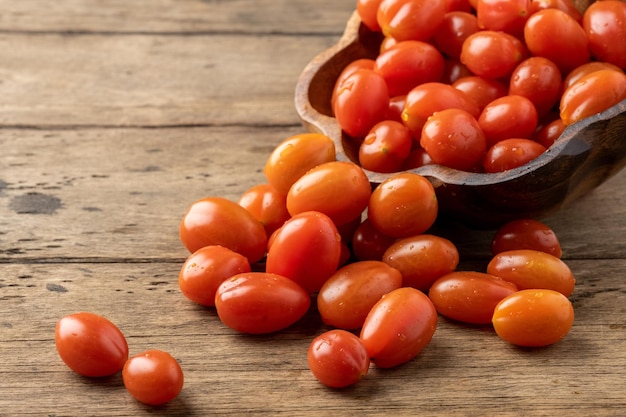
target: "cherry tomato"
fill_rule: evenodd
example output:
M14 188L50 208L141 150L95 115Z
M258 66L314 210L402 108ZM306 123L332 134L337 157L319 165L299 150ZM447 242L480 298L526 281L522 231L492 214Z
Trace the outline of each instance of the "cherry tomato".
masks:
M292 215L308 211L318 211L328 215L338 226L360 217L362 212L367 206L371 192L371 186L368 178L361 168L352 162L342 161L334 161L321 164L311 169L294 183L288 193L286 203L288 211Z
M422 234L409 237L399 240L388 247L383 256L382 261L401 272L403 286L409 286L427 292L433 282L442 276L455 270L459 262L459 254L457 249L451 241L442 237L428 234Z
M422 129L427 119L436 112L450 108L457 108L462 109L470 113L473 117L478 117L480 111L476 103L463 92L447 84L434 82L419 85L410 91L406 96L405 105L402 115L402 121L408 127L412 134L418 141L421 136Z
M176 398L182 390L184 383L184 375L182 369L177 360L168 353L160 350L148 350L132 357L125 363L122 374L125 387L130 394L136 399L141 402L150 405L162 405Z
M264 228L267 236L269 236L287 220L290 216L286 206L286 196L269 184L257 184L244 192L240 197L238 203L256 217L260 221Z
M241 333L258 334L273 333L285 329L300 320L309 309L311 301L309 293L291 279L277 274L264 272L250 272L236 275L223 282L217 290L215 304L217 313L221 321L227 326Z
M527 289L512 294L504 298L495 308L492 322L497 335L504 340L515 345L530 347L541 347L553 344L559 341L569 333L574 321L574 310L570 301L562 294L555 291L543 289Z
M359 69L341 81L336 88L337 92L335 98L333 109L334 115L344 132L353 137L364 137L373 126L384 118L388 109L390 97L387 85L383 77L377 71L366 69Z
M574 291L575 279L572 272L565 262L555 256L545 252L529 249L518 249L498 253L492 258L487 267L487 273L498 276L503 279L513 283L520 289L548 289L560 292L567 297Z
M461 11L453 11L445 14L443 21L433 36L433 40L439 51L450 57L459 59L461 52L463 43L466 38L479 30L476 16L470 13Z
M377 72L384 78L388 88L388 92L391 97L402 95L406 95L411 89L420 84L427 82L439 81L442 76L444 68L444 59L440 52L432 45L421 41L402 41L387 49L376 58L374 69Z
M453 83L452 86L464 92L477 104L481 113L485 106L496 99L504 96L508 94L508 86L498 80L497 80L472 75L460 78Z
M467 271L457 271L442 276L433 283L428 292L429 297L441 315L457 321L474 324L490 324L496 306L502 299L518 290L514 284L492 275L479 272Z
M372 224L370 218L365 218L360 224L355 231L352 238L352 251L355 258L361 261L372 260L376 260L380 261L385 251L396 239L392 237L385 235L377 230Z
M377 14L379 6L382 0L357 0L356 10L362 22L372 31L377 32L381 31L380 25L378 23L377 18Z
M477 120L486 137L489 147L502 140L513 138L530 138L535 131L538 123L538 115L534 105L528 98L517 95L507 95L494 100L485 107Z
M437 324L437 312L432 302L422 291L409 287L401 287L383 296L373 307L367 317L361 330L360 337L365 345L371 360L378 368L390 368L408 362L419 354L430 342L436 330Z
M317 292L323 284L338 268L341 255L341 238L335 225L329 217L322 213L316 212L304 212L294 216L278 229L269 248L266 260L266 272L282 275L292 280L303 288L309 293Z
M444 72L442 77L441 82L445 84L452 84L461 78L473 75L469 69L456 58L446 58L444 62Z
M460 170L473 171L481 165L487 149L487 140L477 120L465 110L452 108L440 111L432 115L425 123L421 134L420 145L428 154L435 163Z
M405 161L403 165L402 170L410 170L426 165L434 163L431 158L425 150L421 147L415 147L411 152Z
M567 13L558 9L552 8L541 10L530 16L524 29L524 40L532 55L545 57L555 63L559 68L562 74L566 74L573 69L589 61L588 39L581 25L571 16Z
M377 172L389 173L399 171L411 150L413 141L410 131L400 122L389 120L385 120L375 125L370 131L364 139L359 148L359 164L366 169Z
M188 257L184 263L179 273L178 282L182 293L190 300L204 306L215 306L215 296L217 289L222 282L231 277L237 274L251 271L251 266L247 259L243 256L227 248L220 246L213 245L203 247Z
M551 8L560 10L568 14L578 22L582 22L582 15L571 0L531 0L530 5L530 11L529 16L541 10Z
M179 230L180 238L187 249L192 253L205 246L218 245L226 247L248 258L249 262L253 263L261 259L265 254L267 243L267 237L263 225L248 211L237 203L221 197L209 197L197 201L192 204L182 219Z
M589 40L589 49L592 55L596 60L603 61L613 64L623 69L626 69L626 3L618 0L610 1L598 1L591 4L584 12L582 24L585 32Z
M397 238L406 237L423 233L433 225L438 213L438 201L432 184L424 177L418 174L410 173L400 173L392 176L376 187L371 196L368 207L368 217L377 230L386 235Z
M456 11L471 12L472 12L472 7L469 1L470 0L443 0L443 1L446 6L446 12Z
M555 232L547 225L539 221L531 219L517 219L509 222L501 226L496 232L491 243L491 251L493 255L507 251L521 249L532 249L548 253L558 258L562 257L562 250L558 239Z
M583 77L573 84L564 92L560 102L560 116L566 126L597 113L601 112L626 99L626 74L612 70L600 70L591 73Z
M274 148L265 165L264 172L269 184L273 186L279 193L286 195L294 182L310 169L322 163L334 161L336 156L334 143L331 138L321 134L315 133L306 133L290 137L282 141L279 145Z
M563 90L565 90L581 78L593 72L600 70L606 69L610 69L615 70L619 72L623 72L620 68L615 65L605 62L591 61L576 68L566 75L565 79L563 81Z
M562 91L562 76L560 70L553 62L546 58L540 57L530 57L519 64L511 75L509 87L509 94L521 96L528 98L533 104L537 112L538 116L546 115L559 101Z
M544 126L534 135L533 140L548 148L553 145L556 140L560 137L565 128L563 121L559 117Z
M76 373L89 377L100 377L113 375L121 370L128 357L129 350L125 337L116 325L107 319L94 313L84 312L79 312L64 317L57 322L55 330L55 342L58 353L65 364Z
M497 31L502 31L518 37L522 36L525 23L530 15L530 0L477 0L476 11L478 26L482 29Z
M502 78L507 77L511 74L515 67L527 57L528 53L523 43L514 36L504 32L489 30L482 30L471 35L464 41L460 57L461 62L467 66L474 74L488 78Z
M484 170L488 173L502 172L508 170L519 167L533 160L547 150L544 146L530 139L518 138L512 138L510 139L502 140L493 145L487 152L484 161Z
M317 296L317 308L324 323L339 328L348 330L361 328L367 315L373 306L385 294L402 286L402 277L401 272L380 261L362 261L349 264L339 269L324 283Z
M440 24L443 20L446 10L446 6L443 1L420 0L383 0L380 4L378 9L377 16L378 23L381 28L384 35L392 37L401 41L406 40L413 40L426 41L434 34Z
M359 337L347 331L339 329L334 329L317 336L310 344L307 355L309 368L315 377L323 384L332 388L342 388L355 384L367 375L371 363L365 346Z
M340 91L344 81L351 75L360 69L364 69L373 70L375 65L375 60L367 58L362 58L349 62L344 69L343 69L335 82L332 93L331 98L331 105L334 110L337 93Z

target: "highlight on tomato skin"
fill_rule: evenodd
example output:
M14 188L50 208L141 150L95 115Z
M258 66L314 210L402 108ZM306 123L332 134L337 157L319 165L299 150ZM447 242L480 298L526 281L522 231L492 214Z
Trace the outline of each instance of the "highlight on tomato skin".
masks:
M100 377L109 376L121 371L128 357L129 351L127 342L123 334L116 325L109 320L97 314L88 312L78 312L61 318L57 323L55 329L55 344L60 357L67 366L78 374L89 377Z

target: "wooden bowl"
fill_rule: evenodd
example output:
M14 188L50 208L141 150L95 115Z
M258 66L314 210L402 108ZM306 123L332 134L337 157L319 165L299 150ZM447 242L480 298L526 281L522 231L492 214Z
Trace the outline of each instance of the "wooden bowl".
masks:
M552 214L590 191L621 170L626 164L626 99L605 111L568 126L556 142L539 157L523 166L500 173L470 173L437 165L427 165L410 171L427 177L435 188L439 202L441 216L451 218L472 227L489 228L496 227L510 220L522 218L541 218ZM358 144L352 139L344 135L332 112L330 101L335 80L346 65L359 58L373 58L377 56L382 36L364 27L355 11L348 22L344 34L336 45L316 56L303 70L295 90L295 107L306 130L325 134L335 141L338 160L348 160L358 163ZM365 170L373 185L380 183L392 175Z

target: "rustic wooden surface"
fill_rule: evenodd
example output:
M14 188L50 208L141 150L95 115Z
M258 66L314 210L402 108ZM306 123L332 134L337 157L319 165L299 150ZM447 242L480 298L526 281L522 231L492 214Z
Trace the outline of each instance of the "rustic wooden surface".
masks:
M219 323L214 310L201 308L185 300L177 287L177 274L187 254L177 237L178 222L189 204L199 198L216 194L234 199L250 186L263 181L262 167L271 149L281 140L302 130L293 107L293 92L298 75L307 62L338 39L354 7L353 0L112 0L0 1L0 293L0 416L204 416L216 414L315 415L346 415L537 416L615 416L626 411L626 289L624 274L626 267L626 172L619 174L559 214L544 220L559 234L566 259L578 281L572 299L578 316L570 334L555 346L536 350L518 349L501 342L490 329L463 326L441 319L433 341L417 359L396 369L383 371L373 368L366 379L352 388L336 391L324 388L309 374L305 352L311 339L325 329L313 313L289 330L267 338L237 335ZM179 360L186 374L185 386L180 397L164 407L145 407L126 394L119 375L95 381L74 375L60 360L54 348L54 324L63 315L82 310L97 312L114 321L126 334L132 355L150 347L169 351ZM453 237L462 252L463 268L484 268L491 231L469 231L450 225L442 233Z

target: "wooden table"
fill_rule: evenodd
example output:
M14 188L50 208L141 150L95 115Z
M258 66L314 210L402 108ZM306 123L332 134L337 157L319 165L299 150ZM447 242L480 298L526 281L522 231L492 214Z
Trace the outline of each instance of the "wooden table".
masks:
M181 296L176 278L187 253L178 239L178 224L189 203L212 194L235 199L249 187L263 181L262 166L276 143L303 130L293 107L293 93L297 78L308 61L337 40L355 5L352 0L152 0L0 1L0 303L0 416L138 416L142 415L205 416L214 414L319 415L346 415L539 416L612 416L626 413L626 287L624 283L626 266L626 172L621 173L559 214L545 220L559 235L566 259L578 281L572 298L577 316L573 330L562 342L542 350L517 349L500 340L491 329L466 327L441 319L433 341L418 358L396 369L382 371L373 367L367 378L352 388L334 392L315 381L306 364L306 350L313 336L325 330L313 312L289 330L273 336L251 337L236 334L220 323L214 310L198 307ZM96 312L114 321L126 334L132 355L149 348L165 349L179 360L185 372L185 387L180 397L164 407L150 408L133 400L123 387L120 375L93 381L73 374L61 361L54 347L54 325L63 315L82 310ZM455 241L462 252L462 267L480 269L486 264L491 231L459 231Z

